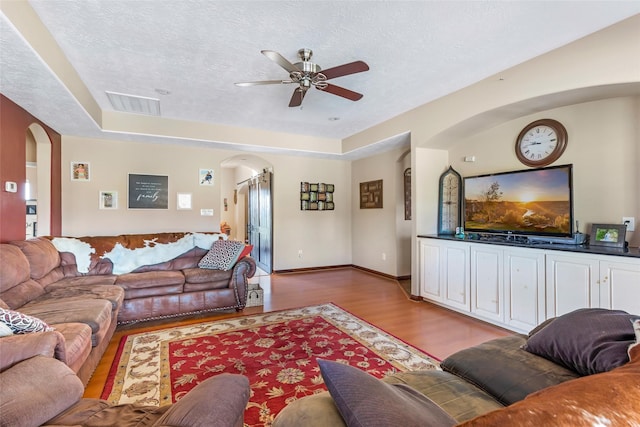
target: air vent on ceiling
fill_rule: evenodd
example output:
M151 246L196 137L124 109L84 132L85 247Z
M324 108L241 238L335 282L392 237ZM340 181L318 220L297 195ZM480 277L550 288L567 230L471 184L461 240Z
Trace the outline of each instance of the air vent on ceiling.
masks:
M125 94L107 91L105 91L114 109L121 112L160 116L160 104L159 99L145 97Z

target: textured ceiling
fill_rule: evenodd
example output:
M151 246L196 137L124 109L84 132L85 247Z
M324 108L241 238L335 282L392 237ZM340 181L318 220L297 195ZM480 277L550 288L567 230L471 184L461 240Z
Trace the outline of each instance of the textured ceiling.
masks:
M257 1L31 0L31 5L102 110L113 110L105 90L160 99L161 117L336 139L342 139L527 60L544 53L640 12L640 1L568 1ZM163 141L154 137L103 132L64 85L3 13L0 34L0 91L62 134L92 137ZM330 80L335 84L365 94L357 103L312 88L300 108L287 107L294 85L236 87L234 82L288 78L287 72L259 52L264 49L275 50L294 63L300 48L312 48L314 61L324 69L356 60L366 61L370 71ZM374 145L360 154L381 151L386 146L400 143L391 139ZM188 141L214 146L225 141ZM171 92L164 96L158 90Z

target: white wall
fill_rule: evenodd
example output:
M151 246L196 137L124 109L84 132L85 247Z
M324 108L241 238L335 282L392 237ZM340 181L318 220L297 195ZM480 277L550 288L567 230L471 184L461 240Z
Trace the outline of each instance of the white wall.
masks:
M402 187L404 166L411 160L404 155L407 149L397 149L392 151L354 161L352 165L352 179L351 186L353 193L351 204L353 215L353 231L352 235L353 249L353 264L362 267L396 277L411 275L410 265L411 231L410 222L404 226L404 216ZM383 181L383 207L372 209L360 209L359 186L362 182L381 180ZM399 257L408 257L402 263Z

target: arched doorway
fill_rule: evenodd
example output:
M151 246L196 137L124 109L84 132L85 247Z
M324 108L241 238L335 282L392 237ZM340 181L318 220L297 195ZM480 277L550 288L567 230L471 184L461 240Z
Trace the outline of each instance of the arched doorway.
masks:
M44 236L51 234L51 191L52 187L51 178L51 169L52 143L43 127L37 123L33 123L28 127L25 138L25 144L29 147L35 149L35 153L28 159L25 166L29 192L25 197L27 204L27 225L31 224L31 236L29 236L29 226L27 232L27 237ZM27 152L32 151L28 147Z
M254 246L252 253L258 267L267 273L271 273L273 261L273 216L272 212L273 198L271 193L272 171L272 165L262 158L251 155L236 155L221 162L222 173L221 188L222 205L225 206L221 216L221 222L227 222L232 229L230 236L238 240L243 240ZM233 206L230 205L229 199L233 199Z

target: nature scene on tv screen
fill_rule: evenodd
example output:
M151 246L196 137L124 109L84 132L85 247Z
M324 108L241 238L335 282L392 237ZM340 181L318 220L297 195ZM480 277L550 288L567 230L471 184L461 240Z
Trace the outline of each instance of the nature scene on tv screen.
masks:
M570 167L524 171L466 178L464 183L465 187L465 229L469 231L486 231L552 235L571 235L571 190Z

